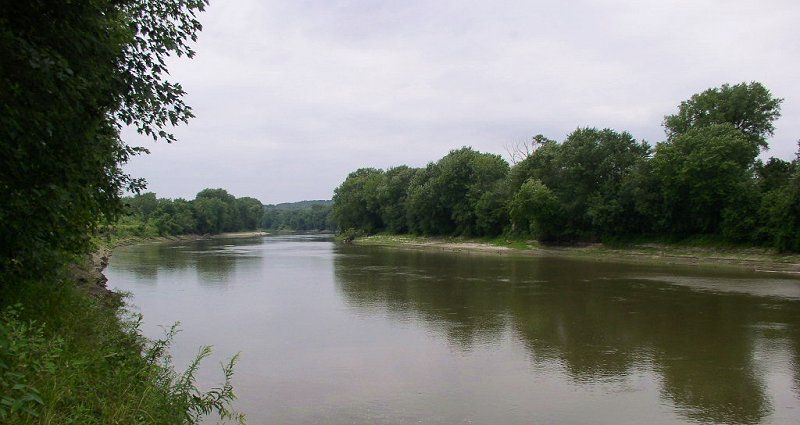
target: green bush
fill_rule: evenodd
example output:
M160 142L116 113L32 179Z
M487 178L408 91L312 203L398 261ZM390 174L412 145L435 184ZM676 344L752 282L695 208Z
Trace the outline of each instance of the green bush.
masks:
M510 216L515 230L524 235L530 235L542 241L551 241L563 237L563 229L562 208L557 198L548 187L538 180L530 179L524 183L510 203Z
M0 423L34 424L38 423L123 424L143 423L173 424L199 423L202 417L211 414L242 422L244 418L230 408L234 397L231 381L235 357L223 367L223 383L207 392L196 387L195 375L200 363L211 351L204 346L184 374L175 372L167 348L176 330L174 326L163 339L148 341L140 335L138 317L126 314L120 300L111 298L102 301L89 295L67 282L26 282L0 293L5 304L0 315Z

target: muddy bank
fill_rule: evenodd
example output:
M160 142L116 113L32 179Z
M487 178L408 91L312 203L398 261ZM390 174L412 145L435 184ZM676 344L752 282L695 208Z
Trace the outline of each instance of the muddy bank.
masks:
M800 278L800 254L782 255L761 248L714 248L656 244L642 244L621 248L614 248L599 244L589 244L581 246L554 247L541 245L533 241L522 242L497 240L490 242L456 238L436 238L409 236L376 235L354 239L353 243L364 245L389 246L398 248L470 253L489 255L510 255L548 257L559 256L578 257L600 261L687 265L697 265L735 268L792 275Z
M91 295L97 298L104 299L119 299L119 294L109 290L106 286L107 279L103 273L103 271L106 267L110 258L110 249L106 247L101 247L96 251L83 257L80 261L67 266L67 272L69 277L74 280L77 286Z

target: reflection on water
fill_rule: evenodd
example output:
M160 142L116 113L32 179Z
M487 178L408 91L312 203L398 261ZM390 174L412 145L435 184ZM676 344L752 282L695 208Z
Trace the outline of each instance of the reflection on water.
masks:
M615 264L554 258L514 258L333 245L330 241L307 237L268 238L252 240L224 240L129 247L114 253L109 271L110 284L133 293L133 302L141 308L147 321L181 321L189 337L177 341L176 357L188 358L200 343L213 343L224 352L243 351L237 383L243 409L254 423L403 423L420 421L424 423L677 423L793 423L800 413L800 281L775 276L697 268Z

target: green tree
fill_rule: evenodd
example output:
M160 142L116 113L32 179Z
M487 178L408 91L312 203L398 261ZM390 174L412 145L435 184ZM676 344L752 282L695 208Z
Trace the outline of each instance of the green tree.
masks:
M759 210L759 216L762 220L758 238L767 242L782 252L800 252L800 142L798 142L798 152L795 160L790 162L772 158L764 165L759 164L758 171L758 182L764 193Z
M530 179L524 183L514 196L510 202L509 209L510 218L514 231L523 235L529 235L544 241L550 241L559 239L564 231L564 225L562 207L556 195L540 181L535 179Z
M693 95L690 99L682 102L676 114L665 116L664 125L669 139L682 135L694 128L718 124L730 124L745 134L749 141L760 148L768 148L766 137L772 135L774 131L774 121L780 117L780 107L782 99L773 97L769 90L760 83L755 82L732 85L725 84L718 88L712 88L698 94Z
M768 192L763 198L760 210L761 217L766 221L763 231L771 244L781 252L800 252L800 168L797 168L793 176L786 185Z
M238 198L234 202L238 218L237 222L238 226L237 230L253 230L257 229L263 216L264 208L262 203L257 199L250 197L244 197Z
M417 171L416 169L405 166L400 166L386 169L382 183L378 190L380 207L381 219L387 231L394 233L405 233L409 229L407 221L406 200L409 186Z
M207 188L202 190L196 195L195 199L218 199L227 204L232 204L235 202L236 198L224 189L220 188L210 189L212 188Z
M406 220L410 232L417 234L445 234L453 231L451 218L442 201L436 197L434 182L440 170L434 163L429 163L427 167L418 171L412 178L407 191L406 204Z
M204 208L213 205L215 221L216 224L212 226L212 229L209 233L234 232L240 229L240 216L237 208L235 196L220 188L213 189L208 188L200 191L196 196L195 201L195 205L200 205ZM219 201L219 203L215 203L203 202L212 200ZM221 205L221 211L217 211L217 205Z
M767 192L784 186L789 182L793 175L796 166L796 161L793 162L782 160L778 158L771 158L765 163L757 161L755 166L756 177L759 187L762 192Z
M135 196L126 199L126 204L131 208L134 213L141 215L144 220L147 220L155 212L159 205L159 201L154 192L147 192L134 195Z
M533 139L532 147L524 156L522 160L518 161L512 168L509 175L509 189L512 193L516 193L526 181L532 178L543 181L556 178L557 172L557 166L555 161L559 154L560 145L555 141L547 138L541 135L537 135Z
M653 172L659 183L662 207L660 224L663 231L680 236L696 234L719 234L724 216L734 216L734 211L746 203L752 178L752 166L758 153L758 147L751 142L746 135L730 124L715 124L692 129L657 146L653 160Z
M90 233L101 221L115 218L123 211L122 190L138 192L144 183L127 175L121 167L130 157L146 150L125 145L119 136L121 125L129 125L157 140L175 140L166 128L192 118L191 110L182 102L182 87L166 79L165 59L172 55L194 55L188 43L194 40L201 27L195 15L205 7L206 0L88 0L75 2L24 1L4 3L0 10L0 118L0 235L0 273L40 275L71 255L91 250Z
M153 214L153 218L154 224L160 235L176 235L187 234L195 232L197 225L196 221L194 217L191 205L188 201L181 199L169 200L171 199L159 199L157 207Z
M480 235L480 227L493 228L493 222L498 215L502 217L506 202L494 203L489 200L503 193L499 188L499 183L506 179L509 171L508 163L498 155L478 152L470 148L465 147L453 151L415 176L410 187L407 202L407 211L412 231L431 234ZM479 226L479 214L483 215L483 221ZM489 197L478 205L480 201L485 196ZM492 195L485 194L493 191Z
M197 225L197 232L201 234L216 234L226 231L226 226L231 220L229 215L231 210L227 204L219 198L199 198L192 201L192 206Z
M569 135L561 145L555 158L555 170L542 180L558 197L562 203L566 221L565 225L575 237L586 238L595 235L608 235L618 231L627 231L624 221L636 213L630 204L621 202L619 198L621 188L626 180L648 157L651 148L644 142L638 142L627 132L620 133L609 129L579 128Z
M504 179L498 179L488 186L475 201L475 227L474 234L481 236L495 236L501 234L506 228L509 222L508 208L508 204L510 197L510 192L508 189L508 182Z
M265 229L277 230L282 228L283 218L284 212L279 210L273 209L266 209L262 217L261 222L261 227Z
M372 234L383 229L383 224L381 217L379 194L379 189L383 182L384 174L382 170L371 168L363 168L349 174L345 181L335 189L333 199L333 216L340 230L359 229Z
M308 203L304 202L290 204L292 207L284 206L267 206L262 218L262 227L266 229L276 230L299 231L333 231L337 228L332 218L332 206L326 203Z

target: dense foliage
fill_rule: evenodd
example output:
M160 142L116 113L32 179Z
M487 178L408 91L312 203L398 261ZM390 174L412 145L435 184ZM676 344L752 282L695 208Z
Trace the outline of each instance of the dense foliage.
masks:
M800 160L789 161L773 158L764 163L757 159L774 130L773 121L779 117L782 99L776 98L760 83L744 83L706 90L681 103L677 113L664 118L667 139L653 147L627 133L608 129L578 128L561 143L536 135L511 168L501 157L464 148L454 150L440 160L418 169L403 166L384 170L369 168L355 170L334 192L333 218L338 229L349 234L385 232L436 235L493 236L503 233L547 241L570 242L652 238L676 240L700 237L722 242L768 245L783 251L800 251Z
M223 366L223 381L212 391L205 392L197 388L195 377L199 363L210 354L209 347L203 347L184 373L176 373L166 349L175 333L175 327L162 340L148 341L140 335L137 317L125 318L107 304L119 301L105 299L99 300L72 285L64 285L51 281L33 281L23 285L0 288L0 297L9 304L0 309L0 424L179 424L201 423L203 417L212 411L229 419L234 423L243 422L244 418L229 408L234 395L231 384L232 370L236 357Z
M134 236L139 237L166 236L192 234L216 234L226 232L252 231L259 229L274 231L301 232L322 232L335 230L332 215L331 201L304 201L264 206L259 200L249 197L236 198L223 189L204 189L196 195L194 200L158 198L155 193L147 192L124 198L126 209L124 214L107 229L114 235L120 237Z
M0 10L0 200L0 423L56 423L97 424L116 423L198 424L209 413L236 420L243 419L229 409L233 394L230 381L234 359L224 367L224 384L205 393L194 386L198 363L210 353L204 347L183 375L175 373L166 350L168 340L148 341L140 335L137 318L123 317L123 303L89 280L77 286L76 268L63 268L97 247L93 245L98 227L124 213L123 191L140 192L144 182L126 175L121 167L130 157L147 151L143 148L128 146L119 138L122 126L129 126L157 141L174 141L168 129L193 117L190 108L183 103L181 86L168 80L165 62L170 55L193 57L191 46L201 28L195 14L203 10L208 0L102 0L56 1L4 1ZM186 211L180 203L172 206L176 221L162 224L165 228L185 226ZM157 204L151 212L166 214Z
M261 222L261 228L267 230L301 232L329 232L335 230L335 228L331 214L332 210L330 201L301 201L301 202L272 205L266 205Z
M92 0L60 2L36 1L3 2L0 11L0 182L0 274L39 276L74 254L89 251L92 230L103 220L113 219L122 211L121 194L125 189L139 191L144 183L125 174L120 167L131 157L146 150L128 146L119 137L121 125L129 125L157 140L173 141L167 127L189 120L193 113L182 101L183 90L180 85L167 80L166 58L171 55L194 55L188 43L194 40L201 26L194 15L205 8L207 0Z
M111 227L111 231L123 235L142 236L196 234L216 234L224 232L232 232L256 230L261 224L264 208L259 200L249 197L236 198L223 189L204 189L197 194L194 200L157 198L155 193L148 192L125 198L126 214Z

